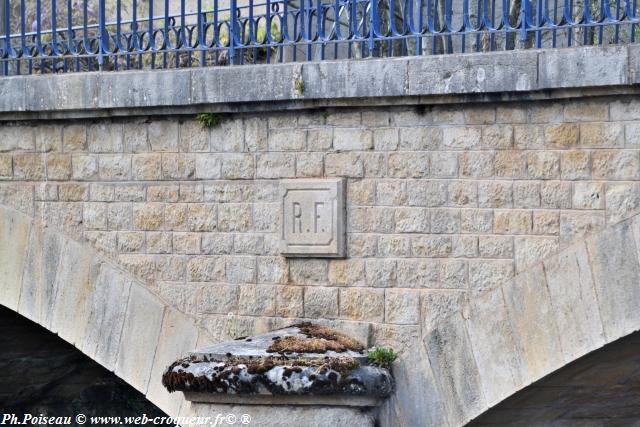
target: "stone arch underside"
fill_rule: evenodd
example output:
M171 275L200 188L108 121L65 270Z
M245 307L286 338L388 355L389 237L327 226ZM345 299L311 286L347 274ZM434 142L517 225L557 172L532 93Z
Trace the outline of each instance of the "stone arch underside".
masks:
M462 425L526 386L576 359L640 328L640 218L633 216L565 249L539 263L500 286L483 290L461 302L454 302L440 313L430 314L423 324L422 338L416 337L412 351L404 354L394 367L398 385L397 393L380 407L377 416L381 425ZM230 411L251 411L256 409L236 406L215 406L185 402L181 394L168 394L160 385L161 372L169 363L190 350L209 343L207 335L196 326L193 318L172 308L142 283L91 249L53 230L43 227L25 214L0 207L0 303L54 332L146 395L149 400L171 416ZM259 413L267 426L283 420L275 414L287 415L291 421L304 414L306 422L313 422L304 411L294 408L264 408ZM331 419L319 411L317 426Z
M398 391L382 408L379 415L382 425L463 425L518 391L573 361L618 339L640 329L640 217L634 215L591 236L539 262L514 278L496 287L481 290L463 301L452 301L438 313L427 314L423 323L422 345L415 346L409 354L403 354L404 362L395 367L394 372L399 384Z
M531 427L554 426L599 426L616 427L637 426L640 422L640 386L640 332L635 332L586 355L528 386L506 399L471 422L468 427L526 426Z

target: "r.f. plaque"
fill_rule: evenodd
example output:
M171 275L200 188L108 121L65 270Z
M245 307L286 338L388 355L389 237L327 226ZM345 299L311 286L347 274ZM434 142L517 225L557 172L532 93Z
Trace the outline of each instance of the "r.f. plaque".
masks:
M333 179L308 179L284 180L280 181L281 207L281 233L280 250L281 254L290 257L343 257L345 250L345 221L344 180L339 178Z

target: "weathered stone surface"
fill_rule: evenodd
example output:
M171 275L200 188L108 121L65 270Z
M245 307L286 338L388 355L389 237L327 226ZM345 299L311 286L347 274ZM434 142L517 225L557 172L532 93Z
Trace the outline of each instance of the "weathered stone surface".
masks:
M152 401L166 413L178 413L182 400L179 396L171 395L165 390L160 381L163 372L166 368L166 366L178 358L184 356L191 349L195 347L198 336L198 331L194 324L193 320L182 313L172 309L167 309L163 318L157 346L154 357L149 386L147 394L147 398Z
M30 234L28 245L28 251L22 275L22 289L18 309L19 313L37 323L44 325L50 324L56 292L55 284L63 242L61 237L54 233L46 232L40 227L33 227Z
M115 368L125 315L130 291L131 282L125 275L106 264L98 264L91 267L98 271L92 271L91 278L94 282L93 286L95 290L90 297L88 303L89 315L87 321L86 330L83 342L79 346L85 354L89 355L100 364L111 370Z
M638 223L623 222L606 230L586 241L593 274L593 278L606 340L610 342L637 329L637 323L640 319L640 269L637 247L638 237Z
M563 365L564 361L552 305L541 265L517 276L502 287L509 318L513 326L518 348L526 369L526 381L533 381L541 377Z
M27 245L29 241L29 236L30 224L27 217L17 212L8 210L4 208L0 208L0 277L2 277L0 284L0 291L2 296L0 302L3 305L17 312L20 297L23 271L27 254Z
M131 295L128 303L123 326L123 331L118 351L118 356L114 373L123 378L127 378L128 383L143 393L147 392L154 360L149 356L156 353L165 311L165 307L159 299L138 283L132 283L131 288Z
M565 360L575 360L595 348L599 348L605 343L601 319L590 266L590 261L584 244L579 244L546 261L544 265L549 293L553 307L561 344Z
M510 395L513 390L521 387L525 381L525 369L517 348L516 339L508 317L501 289L496 288L470 300L469 317L466 322L469 338L478 367L478 372L483 393L486 400L486 405L490 407Z
M81 245L67 239L64 244L60 258L60 265L54 286L56 293L51 322L49 326L50 330L54 331L64 339L78 347L82 345L87 327L87 323L91 312L88 302L95 291L95 271L91 268L96 265L92 257Z
M487 405L481 388L478 367L473 357L473 353L466 326L460 312L449 316L441 319L435 328L424 334L423 340L434 375L434 378L442 396L449 422L455 425L462 425L477 415Z

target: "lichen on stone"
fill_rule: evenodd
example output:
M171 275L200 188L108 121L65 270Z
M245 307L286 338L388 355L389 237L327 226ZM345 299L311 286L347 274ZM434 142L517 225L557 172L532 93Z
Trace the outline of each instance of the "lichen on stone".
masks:
M239 394L269 394L273 395L304 394L346 394L380 396L387 396L393 390L393 380L388 370L368 365L363 345L352 338L331 329L306 322L269 333L222 343L203 349L173 363L165 372L162 379L163 384L170 392L179 391Z

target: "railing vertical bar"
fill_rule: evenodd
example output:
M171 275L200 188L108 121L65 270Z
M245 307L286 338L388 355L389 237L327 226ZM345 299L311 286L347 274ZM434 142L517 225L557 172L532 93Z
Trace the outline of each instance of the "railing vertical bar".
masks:
M2 47L3 53L4 58L0 58L3 60L2 65L2 76L9 76L9 57L11 29L10 26L10 0L0 0L0 34L4 35L4 39Z
M151 69L155 69L156 61L156 53L157 51L155 43L154 24L154 1L150 0L148 8L148 34L149 40L148 42L151 59Z
M230 65L234 65L236 63L235 40L236 21L237 15L237 5L236 0L230 0L230 14L229 33L229 37L228 56Z
M200 66L203 67L206 65L206 50L204 32L204 20L202 14L202 0L197 0L197 25L198 37L197 41L200 52Z
M108 38L106 32L105 0L99 0L98 22L99 26L98 47L99 48L98 55L98 60L99 68L101 71L105 69L105 60L104 56L108 53Z
M170 39L169 24L169 0L164 0L164 8L163 31L163 45L164 47L162 56L163 58L163 69L168 69L168 51L170 51L172 47Z

